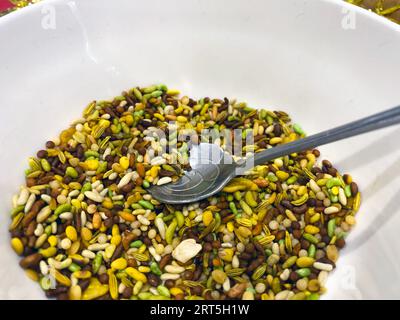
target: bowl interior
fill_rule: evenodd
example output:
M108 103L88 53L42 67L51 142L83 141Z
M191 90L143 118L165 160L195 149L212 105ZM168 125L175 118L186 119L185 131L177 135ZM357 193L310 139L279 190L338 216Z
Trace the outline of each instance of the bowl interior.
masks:
M0 41L4 44L0 53L0 104L2 112L0 119L1 172L0 187L0 238L1 254L0 273L2 280L0 298L44 298L40 288L26 278L17 264L18 259L9 247L8 225L11 198L22 182L26 159L80 115L85 105L92 100L110 98L135 85L164 83L190 96L235 97L254 106L286 111L310 134L397 105L400 100L400 92L393 87L398 80L400 41L400 28L381 18L339 1L288 0L214 1L144 1L121 0L116 4L108 0L91 0L69 1L56 0L43 2L0 19ZM390 128L320 148L323 158L331 160L340 171L350 173L359 184L363 198L357 226L349 236L347 247L343 250L335 272L329 277L327 298L340 299L375 298L398 298L398 285L400 281L400 249L397 231L400 224L400 211L396 200L399 196L400 150L397 146L400 135L400 128Z

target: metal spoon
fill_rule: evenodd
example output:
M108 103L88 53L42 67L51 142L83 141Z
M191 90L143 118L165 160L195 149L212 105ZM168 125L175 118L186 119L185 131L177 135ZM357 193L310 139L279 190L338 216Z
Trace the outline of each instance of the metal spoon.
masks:
M185 173L177 182L159 186L152 186L149 190L153 197L163 203L176 204L182 204L194 202L207 198L222 190L227 183L237 175L237 169L242 169L245 165L250 163L254 166L264 164L271 160L294 153L303 151L354 136L400 123L400 106L373 115L311 136L265 150L256 154L245 162L240 163L232 161L232 157L224 152L217 146L213 144L201 143L190 155L190 162L192 170Z

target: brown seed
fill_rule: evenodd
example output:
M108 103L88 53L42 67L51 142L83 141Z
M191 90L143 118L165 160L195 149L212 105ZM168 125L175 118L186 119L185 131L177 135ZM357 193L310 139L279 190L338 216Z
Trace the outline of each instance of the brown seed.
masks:
M342 249L345 245L346 243L344 238L341 238L337 240L336 243L335 243L338 248Z
M27 227L32 220L35 219L40 210L45 204L46 203L42 200L38 200L33 204L31 209L28 213L23 219L22 221L22 225L25 227Z
M193 271L189 270L185 270L187 271L184 271L182 275L182 279L187 280L192 280L192 279L194 275Z
M242 296L247 287L247 283L239 283L237 284L236 284L228 291L227 296L232 299L238 298Z
M123 298L128 299L132 296L133 290L131 287L126 287L123 291L122 296Z
M99 281L103 284L108 284L109 282L109 277L107 273L102 273L104 274L99 275Z
M126 233L122 239L122 244L126 252L129 248L130 243L136 239L137 238L136 234L129 232L131 233Z
M161 283L161 281L159 277L154 274L151 273L147 275L148 282L151 286L156 287Z
M175 285L175 281L170 279L165 281L165 286L170 289L171 287L172 289Z
M172 260L172 255L170 254L166 254L168 255L164 255L161 259L159 263L159 267L162 271L166 265Z
M34 253L24 258L20 261L20 266L24 269L37 267L40 261L43 257L42 255L38 253Z
M358 186L355 182L351 182L350 187L352 196L355 197L357 195L358 191Z

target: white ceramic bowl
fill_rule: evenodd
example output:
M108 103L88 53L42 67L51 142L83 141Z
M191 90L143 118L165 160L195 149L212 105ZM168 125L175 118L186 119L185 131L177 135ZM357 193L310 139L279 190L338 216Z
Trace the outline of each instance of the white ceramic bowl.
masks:
M338 0L271 0L177 1L88 0L70 1L56 0L43 2L0 19L0 151L1 174L0 179L0 253L0 298L45 298L39 286L27 279L18 265L18 259L9 246L8 224L11 198L23 181L26 159L80 115L85 105L93 99L110 98L135 85L145 85L162 82L192 96L236 97L253 105L287 110L309 134L400 104L400 92L397 87L400 67L400 27L380 17ZM400 245L399 237L400 219L399 198L400 168L399 127L383 130L321 148L322 158L330 159L342 172L349 172L359 184L363 198L357 226L348 238L348 244L328 282L328 292L323 298L346 299L373 298L400 298Z

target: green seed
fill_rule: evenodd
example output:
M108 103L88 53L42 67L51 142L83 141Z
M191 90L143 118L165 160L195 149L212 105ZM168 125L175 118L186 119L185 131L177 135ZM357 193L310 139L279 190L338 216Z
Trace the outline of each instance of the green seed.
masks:
M74 263L70 263L72 264L68 267L69 271L73 272L80 271L81 269L81 268L78 264Z
M351 197L351 189L350 185L346 185L344 189L345 194L347 198Z
M81 190L81 193L84 193L88 191L92 191L92 187L91 183L88 182L84 184Z
M305 133L299 124L294 124L293 126L293 130L298 134L300 135L304 135Z
M162 285L159 285L157 288L157 290L160 294L161 295L165 297L169 297L168 298L170 297L170 293L168 288Z
M327 227L328 236L331 238L334 236L336 227L336 219L334 218L330 220L329 221Z
M152 262L150 265L151 272L156 275L159 276L161 276L162 272L159 267L157 263L156 262Z
M141 200L137 202L143 207L143 208L151 210L154 210L154 206L148 201L144 200Z
M149 292L142 292L138 294L138 298L141 300L149 300L151 298L152 294Z
M314 258L316 253L316 248L314 244L311 244L308 249L308 256Z
M103 260L103 257L101 253L97 253L96 257L93 259L92 266L93 273L96 274L99 270Z
M77 171L72 167L68 167L66 170L66 175L72 178L72 179L76 179L78 176L79 175Z
M51 277L42 277L39 281L39 283L42 289L47 291L48 290L52 288L53 284L52 282L54 282L49 278Z
M317 293L311 293L307 298L307 300L319 300L319 294Z
M71 205L66 203L66 204L59 205L56 209L54 213L57 217L58 216L63 213L66 212L70 212L72 208L72 206Z
M135 241L131 243L130 242L130 247L133 248L138 248L142 246L143 244L144 243L140 240L137 240Z
M236 206L234 202L230 202L229 205L230 208L233 214L237 215L238 214Z
M313 244L318 244L318 239L312 235L307 233L304 233L303 236L303 238L312 243Z
M45 159L41 159L41 165L44 171L49 172L51 170L51 166L49 162Z
M341 182L340 179L336 178L333 178L329 179L326 183L326 187L330 189L331 188L335 186L341 186Z
M308 277L311 273L311 272L310 268L303 268L296 270L296 273L301 277Z

